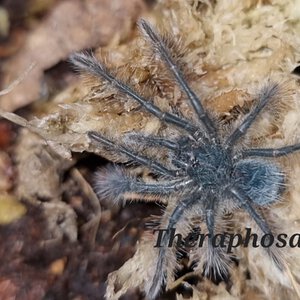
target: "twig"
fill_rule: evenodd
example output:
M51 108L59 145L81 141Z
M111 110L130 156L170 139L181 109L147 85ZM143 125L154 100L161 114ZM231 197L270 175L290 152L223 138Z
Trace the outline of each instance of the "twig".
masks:
M96 238L96 236L99 226L101 218L101 208L100 203L97 196L89 184L78 170L79 169L73 168L71 171L71 175L72 177L77 183L81 188L83 192L87 197L90 201L94 211L93 216L93 218L83 225L81 229L84 231L86 231L90 230L91 232L92 239L91 240L92 247L94 246Z
M36 63L34 62L32 63L31 63L29 67L15 80L11 83L4 89L0 91L0 97L5 95L9 93L18 85L24 80L29 73L36 65Z

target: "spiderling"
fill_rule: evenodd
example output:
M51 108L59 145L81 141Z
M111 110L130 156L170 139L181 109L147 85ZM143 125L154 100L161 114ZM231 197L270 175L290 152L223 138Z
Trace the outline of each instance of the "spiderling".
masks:
M191 216L205 221L208 233L213 236L220 224L223 214L240 208L246 211L264 234L272 234L271 227L260 212L260 208L278 202L284 190L286 177L280 166L271 159L290 154L300 149L300 144L291 145L280 148L246 148L242 146L242 140L247 134L248 130L264 110L277 99L281 88L279 83L270 81L263 86L257 95L257 102L252 109L231 133L225 134L216 118L203 105L186 81L181 67L172 54L169 43L146 21L142 20L138 23L142 33L155 55L160 59L188 99L197 119L191 120L172 112L165 112L153 103L153 99L146 99L127 84L115 76L93 55L84 53L74 54L71 58L72 63L81 70L101 79L121 93L136 101L145 111L157 118L164 124L177 131L177 135L172 138L156 136L147 136L140 133L132 133L129 138L145 148L155 148L159 151L166 151L169 162L167 165L164 160L144 155L128 142L123 144L113 141L97 132L91 131L86 133L93 144L110 149L114 153L125 157L132 162L150 169L152 173L158 177L157 181L149 183L130 174L130 172L118 166L113 166L97 176L97 191L99 195L117 202L135 195L141 199L152 198L156 200L171 199L170 211L163 216L166 233L163 238L163 246L158 249L152 281L146 289L147 296L151 299L156 298L170 273L174 272L177 264L169 257L176 252L174 247L169 249L166 245L171 229L183 224L187 224ZM209 237L207 248L207 257L203 273L225 274L230 260L221 248L213 248ZM270 257L282 268L280 260L270 253Z

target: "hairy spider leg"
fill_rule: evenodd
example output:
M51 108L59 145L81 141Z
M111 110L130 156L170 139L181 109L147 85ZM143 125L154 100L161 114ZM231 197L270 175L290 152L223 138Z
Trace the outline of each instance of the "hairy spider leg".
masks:
M105 138L98 133L96 132L91 131L87 133L88 135L91 140L101 144L101 145L105 145L109 147L115 151L121 153L125 155L133 161L145 166L146 166L160 174L168 176L175 177L177 176L177 171L175 170L170 170L165 167L159 163L154 161L149 158L145 156L140 155L129 149L121 145L117 145L115 144L111 141Z
M208 259L205 269L204 267L204 272L208 277L217 278L217 275L223 278L223 277L227 276L228 272L228 263L224 259L222 253L222 249L219 247L214 247L213 242L214 235L215 217L215 211L217 203L217 198L213 195L206 204L205 207L205 218L207 229L209 234L208 243Z
M194 125L184 118L180 118L172 113L166 112L161 111L158 107L138 94L128 86L124 83L109 73L105 66L98 61L95 56L88 54L80 53L71 55L70 59L73 64L79 68L89 73L102 78L108 82L117 89L121 92L129 96L135 100L149 112L160 120L164 122L172 124L180 128L185 130L192 135L199 131L199 128Z
M181 151L183 147L191 143L187 140L186 139L185 143L179 142L177 143L167 139L160 138L153 136L147 136L140 134L130 134L129 137L135 139L139 142L143 143L146 146L155 147L157 147L161 146L173 151ZM186 175L186 171L185 171L188 166L188 163L181 161L177 159L172 159L171 161L174 166L178 168L179 168L178 173L179 177L180 175L184 176ZM184 172L180 171L184 170Z
M229 191L230 195L234 197L238 202L248 213L254 220L260 228L265 234L272 234L272 233L268 225L264 220L255 210L252 206L251 204L251 200L242 190L237 187L231 187L231 188L227 190Z
M210 239L209 240L211 241L214 235L214 231L215 217L214 213L215 211L216 198L214 197L213 197L209 199L205 207L205 216L206 224L208 231L210 235Z
M260 113L266 106L271 99L278 94L279 90L279 84L275 82L271 82L263 87L260 92L258 102L254 109L248 114L240 126L236 129L231 134L228 138L225 143L225 145L228 149L231 146L235 145L239 138L246 134L247 131L251 125L252 125L256 118Z
M252 206L251 203L251 199L241 190L235 187L231 187L230 191L234 197L238 200L241 205L249 214L255 221L263 232L266 234L272 235L272 233L268 225L264 220L255 210ZM270 255L276 265L281 271L284 269L284 265L282 263L279 256L274 253L271 249L267 249L268 254Z
M189 198L184 198L176 207L172 213L169 219L167 230L162 240L163 246L159 248L158 261L157 261L155 273L148 295L150 299L155 299L160 290L161 286L164 282L165 272L164 268L166 249L168 243L170 230L175 226L182 217L184 213L187 209L191 209L192 206L198 201L198 197L193 197Z
M207 113L204 109L199 99L184 79L183 75L173 60L171 56L167 45L164 41L162 37L157 33L155 31L149 23L142 19L139 21L139 25L143 32L150 40L154 50L160 56L163 61L168 67L172 73L181 88L185 93L190 101L191 104L199 119L205 127L206 131L211 138L216 140L218 138L215 127L212 121L209 117Z
M179 152L183 150L183 148L187 146L191 146L191 141L188 139L184 139L184 141L181 141L175 142L168 139L161 138L153 136L146 136L141 134L137 134L136 133L128 135L130 138L137 139L135 140L142 143L146 146L155 147L164 147L170 150ZM177 159L172 159L172 163L177 167L185 170L188 166L188 163L186 162L181 161ZM187 174L184 172L183 176Z
M119 200L121 196L122 197L126 196L126 194L142 195L142 194L162 196L167 196L171 194L181 190L185 188L193 182L187 178L183 178L179 180L174 180L163 183L145 183L144 181L138 180L125 171L123 168L115 166L109 166L106 170L98 173L96 186L97 194L101 194L104 196L113 200L115 199Z
M166 184L150 184L143 182L135 181L137 182L132 182L132 178L130 182L128 182L131 186L129 187L128 192L141 193L153 194L166 195L179 191L184 188L191 183L192 183L192 180L187 180L179 182L177 181L171 181Z
M170 140L153 136L152 136L134 133L129 135L129 138L132 138L139 142L142 142L144 145L149 146L161 146L170 150L175 150L173 151L179 150L180 146L176 143Z
M246 157L256 156L261 157L279 157L287 155L295 152L300 150L300 144L295 144L293 145L287 146L279 148L256 148L244 150L241 154L243 158Z

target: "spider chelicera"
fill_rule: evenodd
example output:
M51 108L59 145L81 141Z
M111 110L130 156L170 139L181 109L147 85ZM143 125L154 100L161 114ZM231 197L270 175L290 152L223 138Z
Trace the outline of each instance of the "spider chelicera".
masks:
M176 64L167 40L156 32L149 23L141 19L139 26L144 36L151 46L153 51L165 65L189 100L191 106L198 119L195 123L186 118L173 113L163 111L149 99L145 99L128 85L114 76L91 54L74 54L71 58L72 63L80 69L102 79L120 92L130 97L141 105L143 109L157 118L162 122L178 130L178 136L174 139L137 134L132 136L146 147L164 148L169 154L171 165L166 166L163 161L142 155L127 145L116 143L97 132L91 131L87 134L93 144L107 147L112 151L126 157L133 162L149 168L156 175L162 180L152 183L148 183L129 175L122 169L117 167L113 168L103 176L98 185L99 194L117 200L127 193L146 195L157 195L162 198L174 194L176 203L167 220L167 230L174 228L184 217L187 211L193 213L194 207L198 208L197 213L201 212L201 216L205 221L208 232L212 237L216 225L216 221L228 207L244 209L257 224L263 233L267 234L271 233L270 227L261 214L257 211L256 207L262 207L278 201L284 189L285 176L278 164L263 158L271 158L283 156L300 150L300 143L276 149L270 148L242 148L240 141L265 107L280 93L280 85L275 82L268 82L258 93L257 102L238 127L225 136L221 133L220 126L203 106L200 100L189 86L184 78L181 68ZM155 272L151 283L147 291L148 298L155 298L166 278L167 259L165 246L158 250Z

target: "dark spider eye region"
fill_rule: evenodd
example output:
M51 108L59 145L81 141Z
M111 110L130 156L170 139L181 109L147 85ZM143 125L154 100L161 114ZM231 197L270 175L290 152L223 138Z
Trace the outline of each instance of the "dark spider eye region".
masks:
M205 188L209 186L214 189L218 189L222 186L226 186L226 183L230 183L230 175L233 169L233 165L231 157L230 152L223 148L222 145L213 143L203 147L199 147L195 149L188 155L185 157L189 157L189 161L185 162L190 166L187 169L187 174L198 183L199 187ZM191 157L193 158L191 163Z

